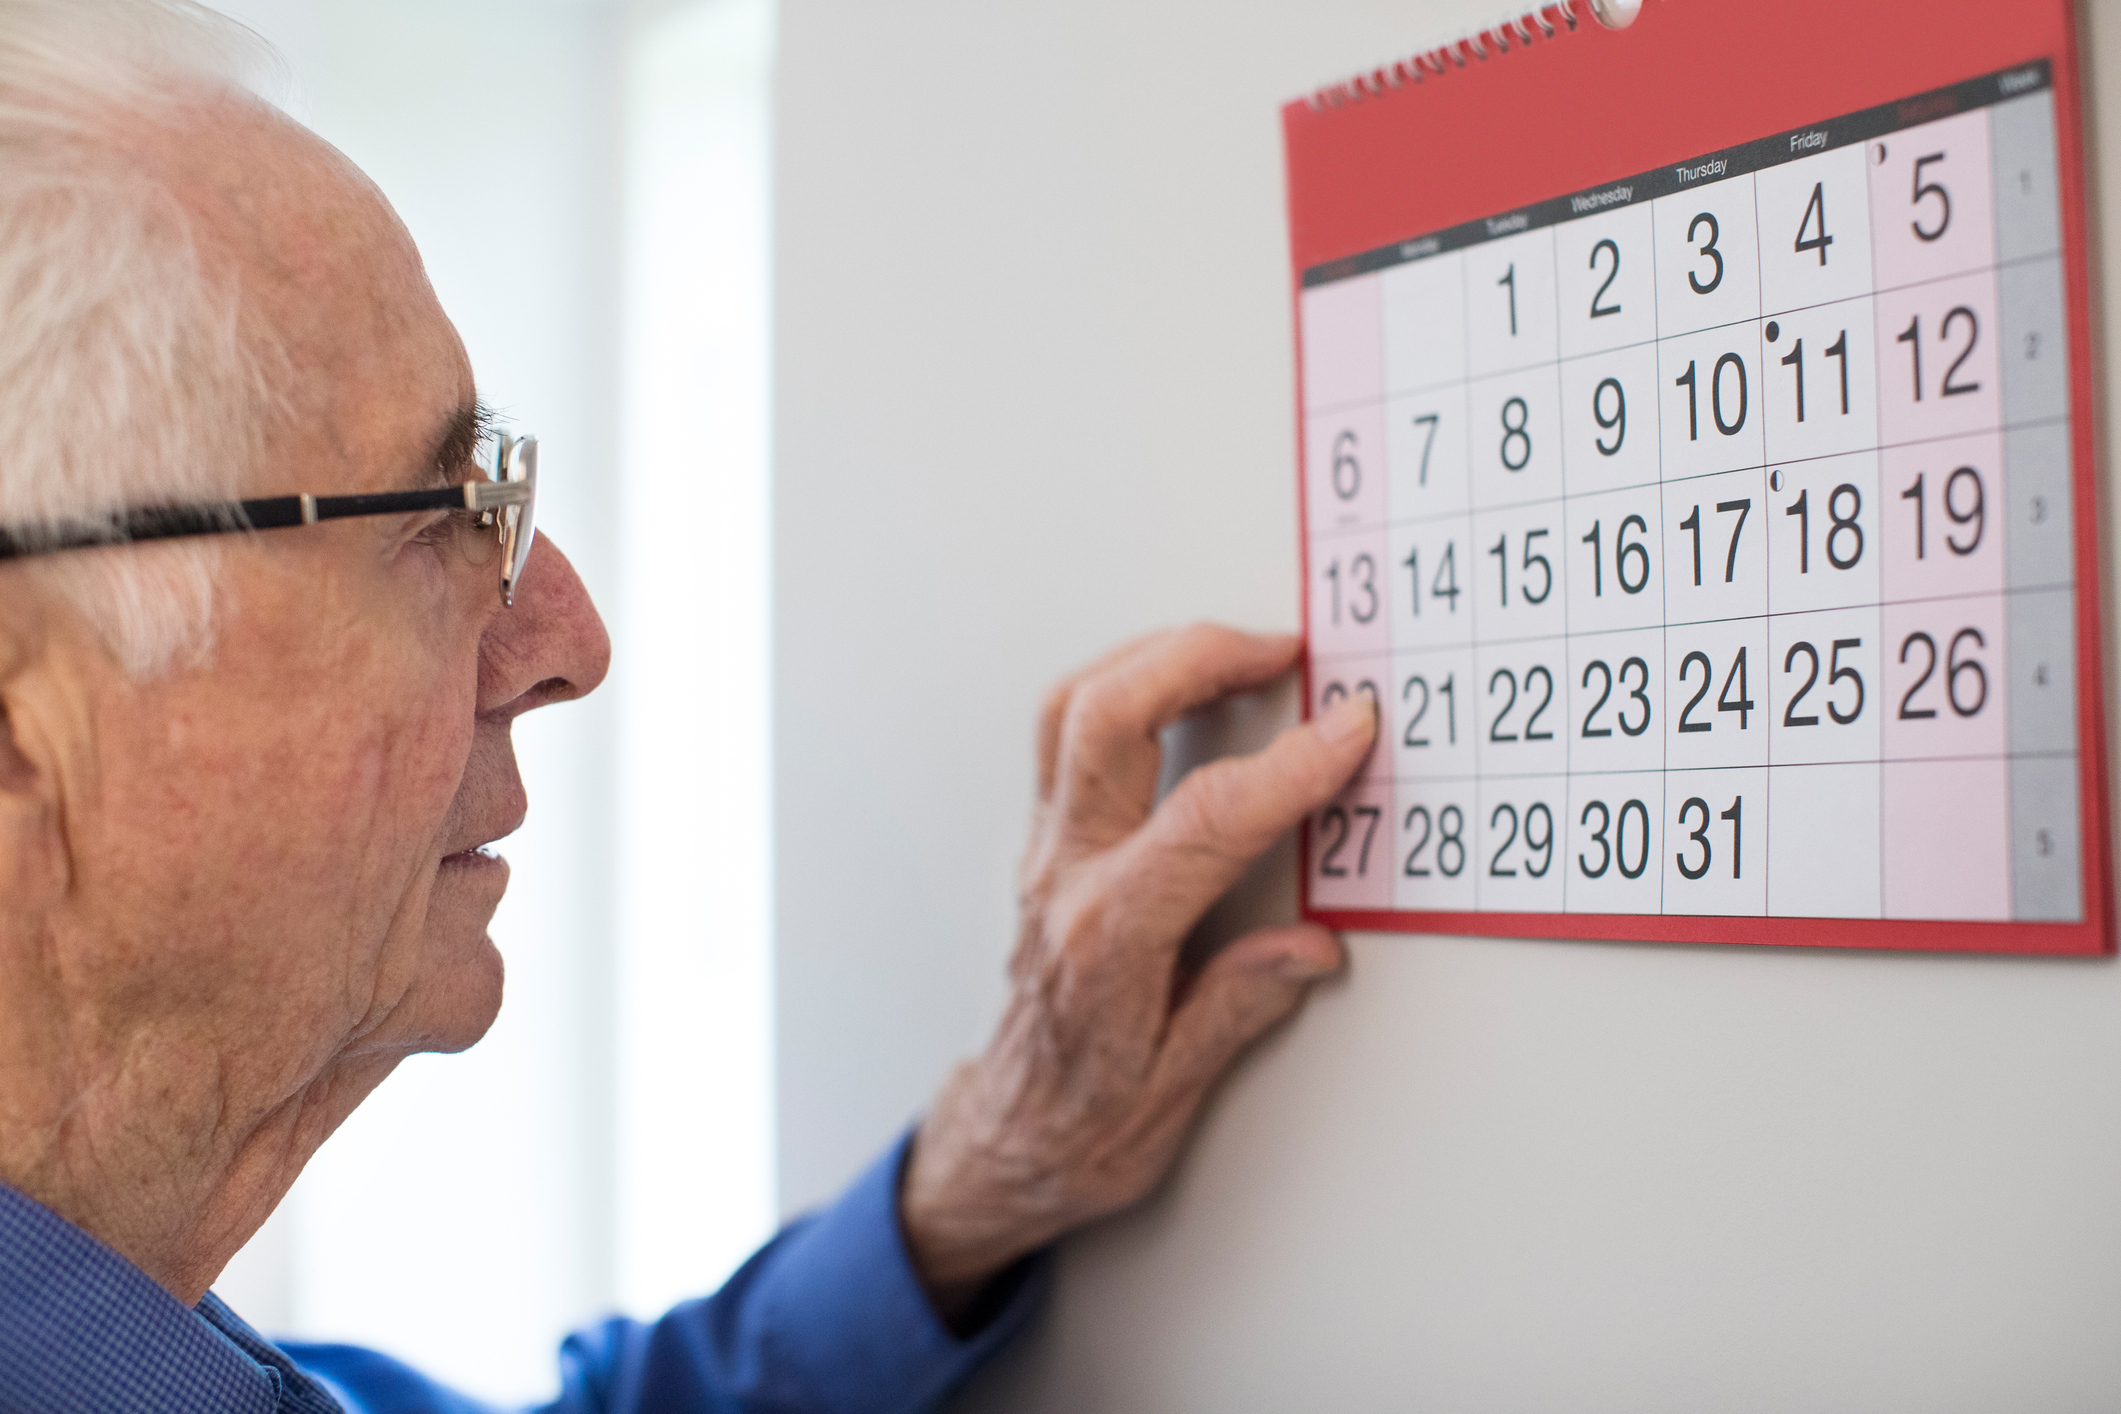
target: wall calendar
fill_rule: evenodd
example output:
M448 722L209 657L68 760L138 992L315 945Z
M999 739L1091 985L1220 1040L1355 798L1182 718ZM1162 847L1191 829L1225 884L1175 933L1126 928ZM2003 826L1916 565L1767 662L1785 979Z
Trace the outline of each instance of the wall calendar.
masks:
M2052 953L2112 950L2082 157L2072 11L2059 0L2021 6L1927 5L1920 26L1812 0L1768 7L1732 0L1656 0L1617 31L1573 0L1329 90L1286 111L1298 350L1308 710L1359 692L1380 705L1380 741L1356 781L1306 827L1305 888L1310 914L1336 925L1452 932Z

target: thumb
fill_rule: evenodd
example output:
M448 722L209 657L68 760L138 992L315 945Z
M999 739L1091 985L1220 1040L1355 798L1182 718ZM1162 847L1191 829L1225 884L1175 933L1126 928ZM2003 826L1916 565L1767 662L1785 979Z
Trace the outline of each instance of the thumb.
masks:
M1294 1010L1312 983L1344 968L1346 951L1336 934L1319 925L1305 923L1259 930L1237 940L1218 953L1201 972L1171 1020L1157 1068L1160 1086L1196 1091L1210 1085L1250 1043Z

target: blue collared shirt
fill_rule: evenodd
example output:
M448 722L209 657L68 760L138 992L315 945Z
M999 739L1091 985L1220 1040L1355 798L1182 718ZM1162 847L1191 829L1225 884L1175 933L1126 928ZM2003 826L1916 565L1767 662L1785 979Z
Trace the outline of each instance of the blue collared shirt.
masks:
M562 1390L546 1414L902 1414L932 1409L1029 1319L1050 1276L1045 1258L1030 1259L1002 1279L999 1310L975 1336L960 1340L939 1323L917 1281L897 1220L897 1187L908 1141L902 1138L831 1207L790 1224L712 1296L681 1305L651 1324L616 1318L574 1334L560 1348ZM0 1184L0 1414L492 1414L492 1408L441 1386L389 1357L351 1346L268 1343L211 1294L189 1309L116 1252L30 1199Z

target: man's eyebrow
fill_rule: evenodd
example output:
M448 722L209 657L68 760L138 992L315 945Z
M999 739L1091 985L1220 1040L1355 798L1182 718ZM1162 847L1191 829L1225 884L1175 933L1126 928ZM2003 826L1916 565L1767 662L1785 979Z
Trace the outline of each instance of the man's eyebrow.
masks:
M473 399L454 408L431 443L431 453L426 464L414 477L414 490L451 485L468 478L480 442L492 424L493 412L482 400Z

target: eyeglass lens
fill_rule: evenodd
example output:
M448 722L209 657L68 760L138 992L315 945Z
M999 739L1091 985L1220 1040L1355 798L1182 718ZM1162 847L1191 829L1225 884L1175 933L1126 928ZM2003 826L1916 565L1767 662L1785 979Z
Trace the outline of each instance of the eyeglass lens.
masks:
M504 434L498 441L496 479L528 484L531 497L520 505L502 508L500 519L502 555L502 593L505 604L512 604L514 593L533 544L535 533L535 498L537 478L538 442L534 436L511 438Z

